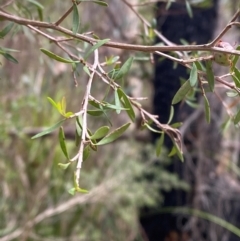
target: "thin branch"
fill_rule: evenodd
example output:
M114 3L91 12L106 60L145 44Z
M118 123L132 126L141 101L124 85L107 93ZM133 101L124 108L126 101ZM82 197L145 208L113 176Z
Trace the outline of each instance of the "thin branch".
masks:
M237 11L229 22L229 23L219 34L213 41L208 44L209 47L211 47L217 44L217 43L224 34L230 29L232 25L231 23L235 21L239 15L240 13L240 9L237 10L239 11Z
M240 51L234 50L227 50L222 48L209 46L212 44L192 45L187 45L165 46L158 46L152 45L154 46L139 45L129 44L110 41L106 43L105 42L104 46L108 47L133 51L149 52L162 51L160 52L183 51L206 51L213 52L228 53L234 55L239 55L240 57ZM98 42L98 40L82 34L73 34L73 32L72 31L60 26L57 26L51 23L32 20L27 19L15 16L4 12L0 10L0 17L7 20L14 22L18 24L27 26L28 25L55 30L70 36L76 39L77 39L93 44Z
M59 20L58 20L54 23L57 27L61 22L63 22L66 17L71 13L73 9L73 5L63 14L64 15L60 17ZM79 5L81 2L77 2L73 3Z

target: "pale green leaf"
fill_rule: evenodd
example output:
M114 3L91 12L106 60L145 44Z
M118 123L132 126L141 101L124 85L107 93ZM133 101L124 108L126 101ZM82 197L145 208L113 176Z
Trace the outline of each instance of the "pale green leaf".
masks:
M97 43L92 46L89 51L85 54L84 58L85 60L97 49L109 41L111 39L105 39L97 41Z
M71 163L69 161L68 163L64 164L66 163L58 163L58 166L62 169L64 170L68 168L68 167Z
M132 123L127 123L113 131L106 136L95 145L104 145L112 142L119 138L127 129L130 125Z
M74 61L70 59L66 59L59 56L50 51L43 48L40 48L41 51L49 57L57 61L65 63L78 63L81 61Z
M65 136L62 125L59 129L59 133L58 137L60 144L61 149L67 159L69 160L69 157L65 141Z
M240 110L238 110L238 111L234 118L234 123L235 125L239 123L240 119Z
M133 122L135 121L135 113L133 109L132 105L128 98L121 88L118 88L117 91L119 98L121 101L123 105L127 110L126 111L128 115Z
M12 21L11 23L10 23L1 31L0 32L0 38L4 38L10 31L12 28L14 24Z
M114 92L115 100L115 104L118 108L117 110L116 108L116 113L119 114L120 114L121 110L121 103L119 97L119 95L117 89L115 89Z
M173 98L172 103L172 104L176 104L185 98L187 94L191 89L192 88L188 79L180 88L177 92Z
M212 62L211 60L207 60L206 63L206 69L207 79L209 86L209 87L212 92L214 91L214 87L215 83L214 75L212 67Z
M99 139L104 137L108 134L109 130L109 127L107 126L103 126L101 127L98 129L97 129L95 133L91 136L90 137L91 140L95 139Z
M163 146L165 133L163 132L157 142L156 147L156 153L157 157L159 157L161 153L162 147Z
M73 11L72 24L72 28L73 34L76 34L78 31L80 23L78 8L76 3L73 3Z
M48 134L52 132L59 127L60 127L65 120L64 118L63 120L62 120L58 122L52 126L37 134L32 137L31 139L35 139Z
M117 74L114 74L113 79L116 80L120 79L126 75L129 71L131 67L132 63L134 59L135 58L131 57L120 67L122 68L118 69L120 70L115 73Z
M194 87L196 85L198 78L198 74L197 70L198 71L197 67L195 63L194 62L191 70L189 79L191 87Z

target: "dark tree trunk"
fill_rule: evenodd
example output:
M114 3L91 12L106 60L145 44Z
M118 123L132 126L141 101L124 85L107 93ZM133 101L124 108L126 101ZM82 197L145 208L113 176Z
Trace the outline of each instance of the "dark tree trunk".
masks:
M164 36L168 38L172 43L180 44L180 40L182 39L190 43L195 43L199 44L208 43L213 37L217 15L217 0L215 0L212 7L204 9L198 8L193 9L193 18L190 18L186 10L185 1L182 3L172 3L170 8L166 11L166 4L158 3L158 10L156 13L158 28ZM158 56L156 59L155 77L153 82L155 91L153 103L154 107L154 112L158 115L161 122L166 123L169 118L171 102L174 95L180 86L180 77L186 79L190 75L186 72L186 68L180 65L173 69L173 62L169 60L158 61ZM152 214L142 218L141 221L148 237L150 241L171 241L176 240L188 241L188 229L182 230L187 219L182 217L168 214L159 214L157 210L151 210ZM176 206L186 206L196 201L193 199L194 189L189 193L178 190L174 190L164 194L164 202L163 207ZM178 160L173 160L173 164L169 167L169 171L177 173L183 178L186 177L185 173L187 172L188 180L193 186L196 184L195 175L187 170L186 164ZM178 105L174 107L175 109L175 117L174 121L181 121L189 117L193 110L184 105ZM213 120L211 127L207 127L206 131L209 132L209 137L215 129L216 124ZM184 138L190 149L197 148L193 144L191 139ZM195 132L199 132L199 127L193 124L191 128L192 135L196 135ZM172 145L171 140L166 140L165 145L170 149ZM211 135L215 142L219 142L219 135ZM193 161L197 167L196 157ZM154 134L154 140L158 137ZM211 153L216 149L212 148ZM199 235L204 235L204 231Z

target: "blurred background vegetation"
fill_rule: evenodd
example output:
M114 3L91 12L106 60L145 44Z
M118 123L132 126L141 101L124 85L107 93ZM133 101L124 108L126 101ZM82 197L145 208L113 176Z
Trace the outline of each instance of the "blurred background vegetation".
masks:
M163 198L160 191L167 191L173 188L182 188L187 189L187 185L174 174L170 174L166 169L170 162L164 151L160 159L155 158L154 146L150 143L148 133L143 136L139 136L135 128L130 129L127 136L110 145L99 148L98 153L93 153L83 165L81 180L81 186L91 193L72 196L67 192L73 186L73 176L74 164L68 170L61 170L57 164L66 160L59 147L57 133L35 140L31 140L31 136L40 129L49 126L58 121L60 117L47 100L48 95L57 102L64 96L67 102L67 111L79 111L87 79L87 75L80 69L77 78L78 84L76 88L71 70L71 66L50 60L39 51L40 46L46 48L60 55L63 54L48 41L32 32L27 27L14 25L13 31L1 40L1 47L19 50L11 54L20 62L15 65L1 56L0 79L0 179L0 240L66 240L70 241L77 240L95 241L106 240L118 241L146 240L145 236L139 221L139 214L141 209L147 206L156 206ZM136 20L132 14L126 15L127 10L119 0L112 0L108 9L89 3L84 3L79 7L81 19L81 32L93 31L102 38L106 37L135 43L154 40L142 38ZM151 96L152 65L148 62L135 62L125 87L138 95L139 90L142 96ZM43 12L43 21L56 21L71 5L71 1L52 1L43 0L40 4L44 7ZM26 0L16 1L15 0L5 10L29 18L39 19L39 11L35 1ZM71 120L63 125L68 134L67 144L71 154L77 152L73 139L74 131ZM121 59L125 59L132 53L116 50L110 53L108 49L103 48L101 56L119 55ZM94 83L94 96L103 97L106 87L100 81ZM91 118L89 125L94 129L107 120L101 118ZM114 125L118 126L126 121L126 116L121 117L114 115L110 116ZM143 12L148 18L153 15L153 8L146 8ZM71 16L64 21L63 26L71 28ZM151 97L143 104L151 110ZM6 22L0 22L1 30L6 26ZM10 1L3 1L2 6Z

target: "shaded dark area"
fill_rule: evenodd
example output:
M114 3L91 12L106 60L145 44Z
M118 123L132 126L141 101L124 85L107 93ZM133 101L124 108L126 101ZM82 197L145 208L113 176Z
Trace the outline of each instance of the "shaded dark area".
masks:
M158 3L158 10L156 13L158 24L158 30L173 43L181 44L180 39L184 39L186 42L201 44L209 42L213 37L217 15L217 0L215 0L211 8L205 9L201 9L197 8L193 9L193 18L190 18L186 9L185 3L172 3L170 9L166 10L166 5L162 3ZM173 62L169 60L164 60L158 61L158 56L154 59L156 60L155 77L153 82L155 91L153 104L154 108L154 113L158 115L161 122L166 123L169 118L171 102L174 95L180 86L180 77L187 79L189 74L186 72L186 68L180 65L173 69ZM150 214L145 216L140 220L147 234L149 241L173 241L171 240L185 241L189 240L189 233L179 229L185 223L186 219L169 214L159 214L157 210L150 210ZM164 202L163 207L176 206L185 206L191 202L191 196L192 195L180 190L171 190L173 191L164 193ZM192 110L188 107L180 104L174 106L175 110L175 118L173 122L185 120ZM183 177L184 167L185 164L178 160L173 160L173 164L169 165L169 171L177 173L181 177ZM171 140L167 139L165 144L170 150L172 146ZM154 141L159 137L155 134L153 137ZM178 225L180 221L182 225ZM183 141L188 142L188 140Z

